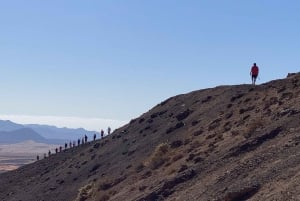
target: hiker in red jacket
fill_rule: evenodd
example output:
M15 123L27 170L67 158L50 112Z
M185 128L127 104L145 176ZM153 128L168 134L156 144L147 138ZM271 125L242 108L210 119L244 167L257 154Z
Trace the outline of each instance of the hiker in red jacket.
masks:
M257 63L254 63L251 69L250 75L252 78L252 83L254 86L259 73L259 69L257 65L255 64Z

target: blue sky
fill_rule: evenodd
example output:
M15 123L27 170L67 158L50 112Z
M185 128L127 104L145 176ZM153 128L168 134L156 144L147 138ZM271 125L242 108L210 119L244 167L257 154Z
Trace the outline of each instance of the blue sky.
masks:
M168 97L195 90L223 85L250 83L249 71L253 61L257 63L261 71L259 83L285 77L288 72L298 72L300 65L298 53L300 46L300 30L299 26L300 16L300 1L258 0L247 1L235 0L220 1L214 0L188 0L184 1L164 0L143 1L139 0L82 1L76 0L53 0L49 1L31 0L14 0L12 1L0 1L0 93L1 103L0 118L17 119L21 123L39 123L40 117L48 117L49 123L53 123L53 118L65 118L65 122L61 120L59 126L80 127L99 129L110 124L108 120L114 121L113 126L116 127L140 115ZM68 118L78 118L71 124L66 122ZM93 121L88 127L83 122Z

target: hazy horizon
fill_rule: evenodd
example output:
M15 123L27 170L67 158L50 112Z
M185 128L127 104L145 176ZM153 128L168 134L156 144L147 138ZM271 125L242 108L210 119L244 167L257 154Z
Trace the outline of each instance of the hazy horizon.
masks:
M113 128L111 129L116 129L124 125L130 121L118 120L107 119L93 118L71 117L46 116L41 116L19 115L4 115L0 114L0 120L9 120L15 123L27 125L25 124L37 124L44 125L55 126L59 128L63 128L64 127L76 129L79 128L83 128L87 130L100 132L99 131L102 129L106 130L109 127Z

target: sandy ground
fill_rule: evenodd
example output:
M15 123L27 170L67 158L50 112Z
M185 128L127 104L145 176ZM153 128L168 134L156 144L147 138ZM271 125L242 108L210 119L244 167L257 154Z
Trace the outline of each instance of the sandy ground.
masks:
M36 158L39 154L41 159L45 152L47 154L50 149L53 154L55 148L59 145L50 145L41 143L37 143L33 141L25 141L25 142L13 144L0 144L0 173L16 169L21 166L34 162Z

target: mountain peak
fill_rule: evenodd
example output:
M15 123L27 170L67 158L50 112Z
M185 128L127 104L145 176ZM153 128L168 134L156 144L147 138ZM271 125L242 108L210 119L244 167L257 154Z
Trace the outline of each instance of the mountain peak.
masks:
M0 131L11 131L23 128L24 126L20 124L17 124L9 120L0 120Z

